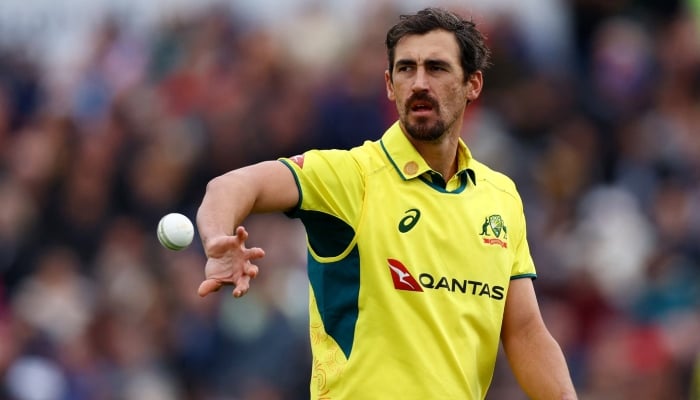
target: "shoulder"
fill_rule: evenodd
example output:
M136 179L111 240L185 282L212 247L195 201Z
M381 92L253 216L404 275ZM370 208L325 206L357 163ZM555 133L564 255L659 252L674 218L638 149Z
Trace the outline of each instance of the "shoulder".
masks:
M469 166L474 172L478 187L480 184L482 188L486 185L486 189L501 193L505 196L510 197L519 203L522 202L515 183L510 177L503 173L495 170L484 164L476 160L472 159Z
M358 162L365 162L375 157L381 149L381 147L378 141L369 141L369 140L358 146L348 149L314 149L306 151L303 156L335 161L338 160L355 160Z
M320 180L331 182L337 180L356 179L352 177L361 179L371 171L376 168L380 146L375 142L368 141L361 145L350 149L312 149L298 155L279 159L291 169L298 179L315 181Z

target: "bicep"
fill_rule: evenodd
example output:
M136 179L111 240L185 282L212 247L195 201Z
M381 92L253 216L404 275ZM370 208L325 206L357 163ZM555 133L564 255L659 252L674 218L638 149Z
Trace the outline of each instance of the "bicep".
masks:
M501 333L501 338L505 345L509 339L519 335L532 333L545 328L542 318L534 289L532 279L526 278L514 279L510 284L507 295L502 328Z
M254 195L254 202L251 211L256 213L286 211L291 209L297 205L299 198L299 191L293 174L289 168L281 161L266 161L248 166L229 173L234 174L243 182L242 188L238 190L249 191Z

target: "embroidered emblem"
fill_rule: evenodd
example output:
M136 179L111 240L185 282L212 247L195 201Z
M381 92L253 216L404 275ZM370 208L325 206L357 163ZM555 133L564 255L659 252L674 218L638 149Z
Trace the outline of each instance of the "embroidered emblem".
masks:
M508 240L507 228L501 216L497 214L495 214L485 218L481 231L480 236L483 236L483 242L490 245L498 245L504 248L507 248L507 238Z

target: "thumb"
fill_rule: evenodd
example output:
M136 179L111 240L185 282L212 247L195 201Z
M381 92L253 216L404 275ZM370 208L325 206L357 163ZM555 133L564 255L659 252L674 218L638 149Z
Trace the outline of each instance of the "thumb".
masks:
M203 281L200 285L198 289L198 296L203 297L211 293L217 291L224 285L215 279L208 279Z

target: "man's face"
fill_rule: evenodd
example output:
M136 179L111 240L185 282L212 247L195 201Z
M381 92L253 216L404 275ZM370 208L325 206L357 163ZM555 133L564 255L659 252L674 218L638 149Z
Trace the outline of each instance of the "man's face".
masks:
M474 73L465 82L464 73L460 63L460 50L454 34L443 30L435 30L422 35L410 35L402 38L397 44L395 50L395 59L392 77L387 70L385 76L388 98L396 103L400 121L404 129L413 139L423 141L435 141L444 137L446 133L458 128L462 125L454 123L461 120L468 100L475 100L480 93L482 82L481 72Z

